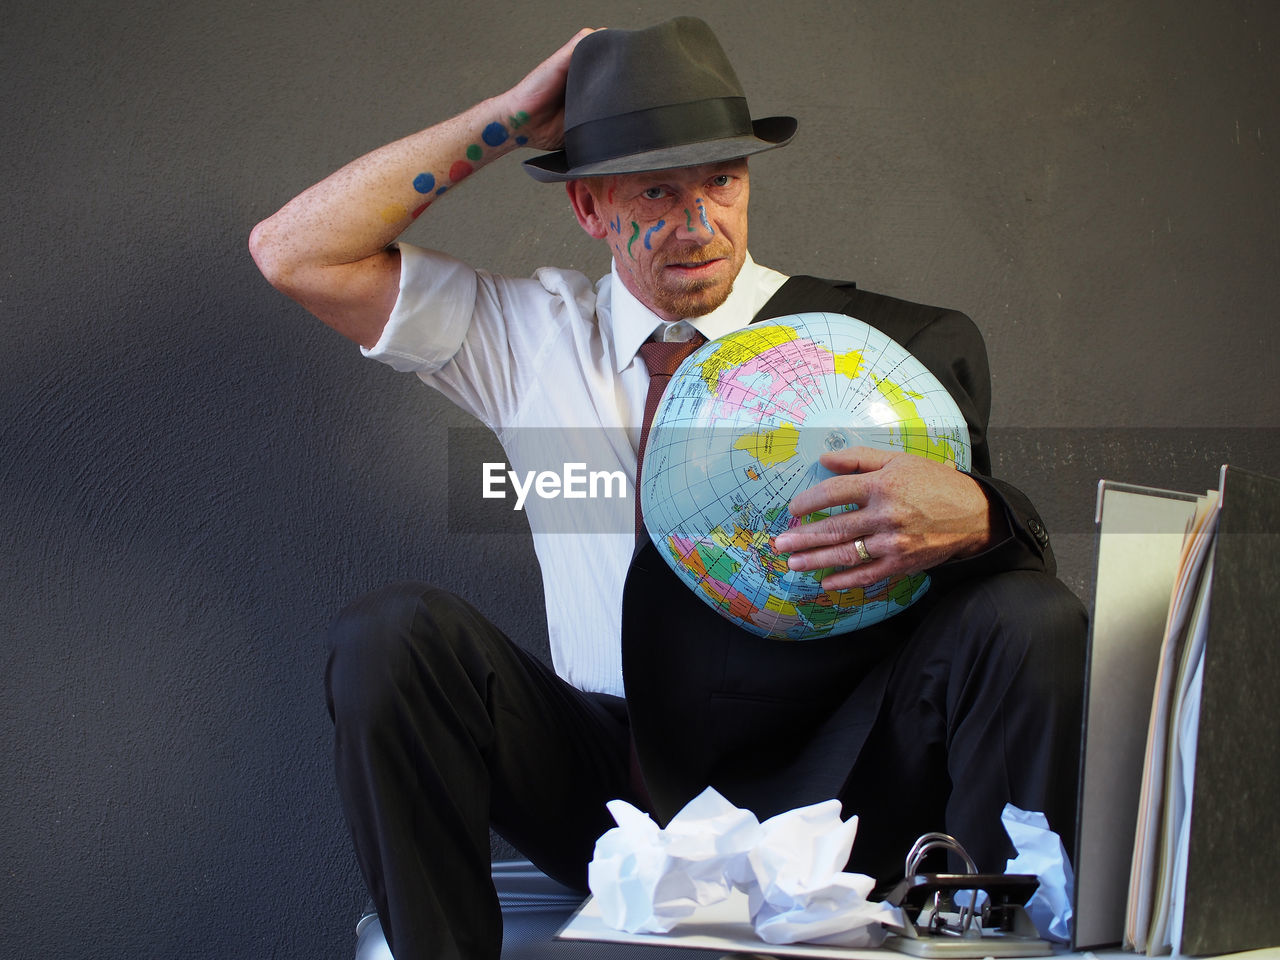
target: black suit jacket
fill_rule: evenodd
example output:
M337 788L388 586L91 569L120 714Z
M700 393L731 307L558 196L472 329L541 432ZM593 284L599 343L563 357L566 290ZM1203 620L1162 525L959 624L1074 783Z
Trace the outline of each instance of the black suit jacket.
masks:
M1055 570L1045 526L1026 497L1010 484L991 478L986 435L990 404L989 372L983 338L971 320L961 313L858 290L855 284L801 276L789 279L753 320L813 311L849 314L882 331L912 352L947 388L966 418L972 445L972 475L983 486L1005 520L1007 534L979 556L946 563L930 571L935 583L929 594L907 611L854 633L796 643L756 637L717 614L684 585L643 535L624 589L622 639L624 681L637 755L655 815L663 824L708 784L763 818L793 807L837 797L879 708L890 658L885 655L907 635L936 590L962 588L964 579L1010 569Z

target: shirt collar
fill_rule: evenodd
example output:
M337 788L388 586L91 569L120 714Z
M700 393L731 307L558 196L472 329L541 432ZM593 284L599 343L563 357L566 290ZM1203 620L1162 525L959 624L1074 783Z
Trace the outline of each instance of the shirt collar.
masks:
M615 261L608 278L603 279L598 289L600 301L598 308L603 320L607 303L608 327L612 335L615 371L619 372L631 364L641 345L665 322L640 302L625 286L618 275ZM756 264L748 253L727 300L709 314L687 320L708 339L713 339L746 325L788 278L783 274Z

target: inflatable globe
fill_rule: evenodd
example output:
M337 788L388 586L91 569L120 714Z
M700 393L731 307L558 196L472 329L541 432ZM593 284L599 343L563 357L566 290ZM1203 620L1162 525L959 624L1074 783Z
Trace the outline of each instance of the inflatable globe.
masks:
M937 379L903 347L868 324L840 314L806 313L756 323L702 345L677 368L656 410L642 467L640 497L645 523L653 543L678 577L708 604L742 628L760 636L798 640L841 634L884 620L915 602L929 588L928 574L894 576L864 589L824 590L820 582L831 570L793 572L772 545L776 535L804 520L821 518L834 510L794 519L787 505L797 493L833 474L818 462L822 453L860 444L925 456L968 470L970 463L969 434L957 405Z

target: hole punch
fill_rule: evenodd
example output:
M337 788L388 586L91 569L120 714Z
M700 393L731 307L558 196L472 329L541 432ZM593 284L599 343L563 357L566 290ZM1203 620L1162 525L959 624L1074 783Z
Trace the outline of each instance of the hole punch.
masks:
M891 890L885 900L899 910L899 924L885 924L890 934L884 946L915 956L929 958L972 958L1051 955L1052 945L1039 938L1024 906L1040 885L1037 877L1025 874L981 874L967 851L954 837L943 833L929 833L918 838L905 858L904 879ZM956 854L966 867L966 874L922 874L918 872L927 854L942 848Z

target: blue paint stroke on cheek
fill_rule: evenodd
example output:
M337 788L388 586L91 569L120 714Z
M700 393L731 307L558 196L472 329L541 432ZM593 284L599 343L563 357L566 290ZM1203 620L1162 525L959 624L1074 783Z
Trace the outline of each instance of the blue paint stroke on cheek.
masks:
M653 234L659 231L665 227L665 220L659 220L655 225L646 231L644 239L644 245L646 250L652 250L650 241Z
M703 227L707 229L710 235L714 236L715 232L708 220L703 202L701 198L697 198L695 201Z
M614 217L614 220L609 225L613 232L621 234L621 224L620 215Z

